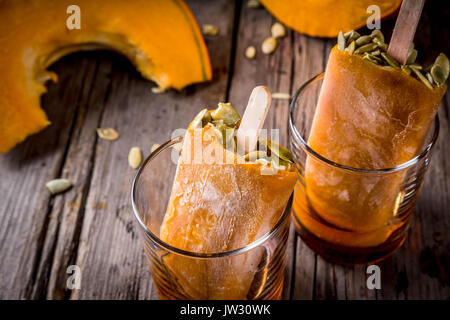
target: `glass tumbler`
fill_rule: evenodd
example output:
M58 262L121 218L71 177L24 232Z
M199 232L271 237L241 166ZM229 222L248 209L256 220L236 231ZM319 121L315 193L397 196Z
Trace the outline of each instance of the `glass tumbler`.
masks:
M308 145L308 139L324 76L323 72L308 81L298 89L291 102L289 123L290 147L297 165L298 179L294 192L293 211L293 219L297 232L305 243L314 251L331 262L346 265L368 264L386 258L402 245L406 238L411 217L414 211L424 176L430 162L431 151L439 133L439 120L437 115L431 127L421 152L418 156L395 167L376 170L357 169L336 163L319 154Z
M211 253L199 253L186 251L172 246L160 239L160 227L163 221L169 199L177 165L177 161L183 140L182 135L162 145L147 158L137 173L132 186L132 207L142 235L146 254L153 280L160 299L280 299L283 285L285 263L286 245L289 232L292 197L289 201L281 217L272 230L257 240L243 247L230 251Z

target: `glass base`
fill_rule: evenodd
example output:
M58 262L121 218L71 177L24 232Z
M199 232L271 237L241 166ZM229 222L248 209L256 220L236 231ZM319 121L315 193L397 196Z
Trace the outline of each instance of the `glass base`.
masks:
M293 213L293 218L296 231L302 240L307 246L326 260L333 263L346 266L366 265L375 263L385 259L394 253L398 248L402 246L405 241L407 234L405 231L400 237L398 234L391 237L381 245L374 247L367 247L363 248L343 246L328 242L316 236L303 226L295 215Z

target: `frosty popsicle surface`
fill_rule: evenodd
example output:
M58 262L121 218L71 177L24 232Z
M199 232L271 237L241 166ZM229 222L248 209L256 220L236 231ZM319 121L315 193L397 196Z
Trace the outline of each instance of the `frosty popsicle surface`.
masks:
M220 103L216 110L202 110L189 126L185 135L181 154L166 214L160 229L160 236L162 240L177 248L192 252L205 253L214 253L232 250L248 245L270 231L279 219L293 190L296 179L290 154L286 149L277 145L277 154L281 153L283 158L277 156L272 150L274 142L260 139L258 143L260 149L246 154L237 154L235 134L241 121L240 116L230 104ZM257 268L263 256L263 252L252 252L235 259L225 258L214 261L193 261L174 256L164 261L177 278L179 283L188 296L194 299L246 299ZM277 169L270 174L262 174L265 169Z

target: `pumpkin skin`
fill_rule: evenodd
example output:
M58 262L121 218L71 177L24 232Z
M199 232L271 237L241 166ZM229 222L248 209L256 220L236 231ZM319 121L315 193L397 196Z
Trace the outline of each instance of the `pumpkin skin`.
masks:
M188 7L182 0L161 1L157 0L110 0L106 1L94 0L76 0L81 12L81 29L69 30L66 26L66 21L72 14L65 12L74 1L60 0L0 0L0 153L5 153L28 136L41 130L50 124L44 112L40 107L40 96L47 91L43 83L49 80L57 81L56 75L45 70L48 66L63 56L75 51L99 49L111 49L127 56L145 78L156 82L161 89L172 88L179 90L190 84L210 80L212 76L212 72L208 52L195 19Z
M344 32L358 29L366 25L366 19L372 15L366 12L369 5L379 5L381 18L386 17L392 14L398 9L401 4L402 0L297 0L259 0L270 13L287 26L300 33L316 37L336 37L341 30Z

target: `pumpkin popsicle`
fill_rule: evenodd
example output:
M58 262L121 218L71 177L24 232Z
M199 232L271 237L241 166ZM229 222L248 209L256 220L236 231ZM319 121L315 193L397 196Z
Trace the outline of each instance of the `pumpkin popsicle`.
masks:
M257 150L242 154L237 152L236 133L241 123L241 117L230 104L220 103L216 110L202 110L190 124L186 132L168 207L160 231L161 239L174 247L196 253L217 253L241 248L253 242L271 230L279 219L293 190L296 179L290 152L273 141L259 138ZM165 261L166 266L173 273L186 295L193 299L246 299L261 261L264 257L264 252L256 250L234 257L225 257L212 260L197 260L187 259L181 256L170 256Z
M339 35L338 44L330 53L308 141L309 146L319 154L336 163L354 168L370 170L392 168L416 157L420 152L446 89L445 81L448 76L448 59L441 53L432 66L425 68L414 62L418 52L411 46L406 66L401 65L388 55L383 33L376 29L371 35L362 36L354 31ZM296 187L294 206L296 217L305 228L317 237L327 242L346 247L361 248L375 247L382 244L407 221L391 223L399 208L396 204L402 195L404 172L386 175L381 174L361 175L329 166L308 155L305 168L306 188ZM320 219L312 219L311 215L317 215Z

